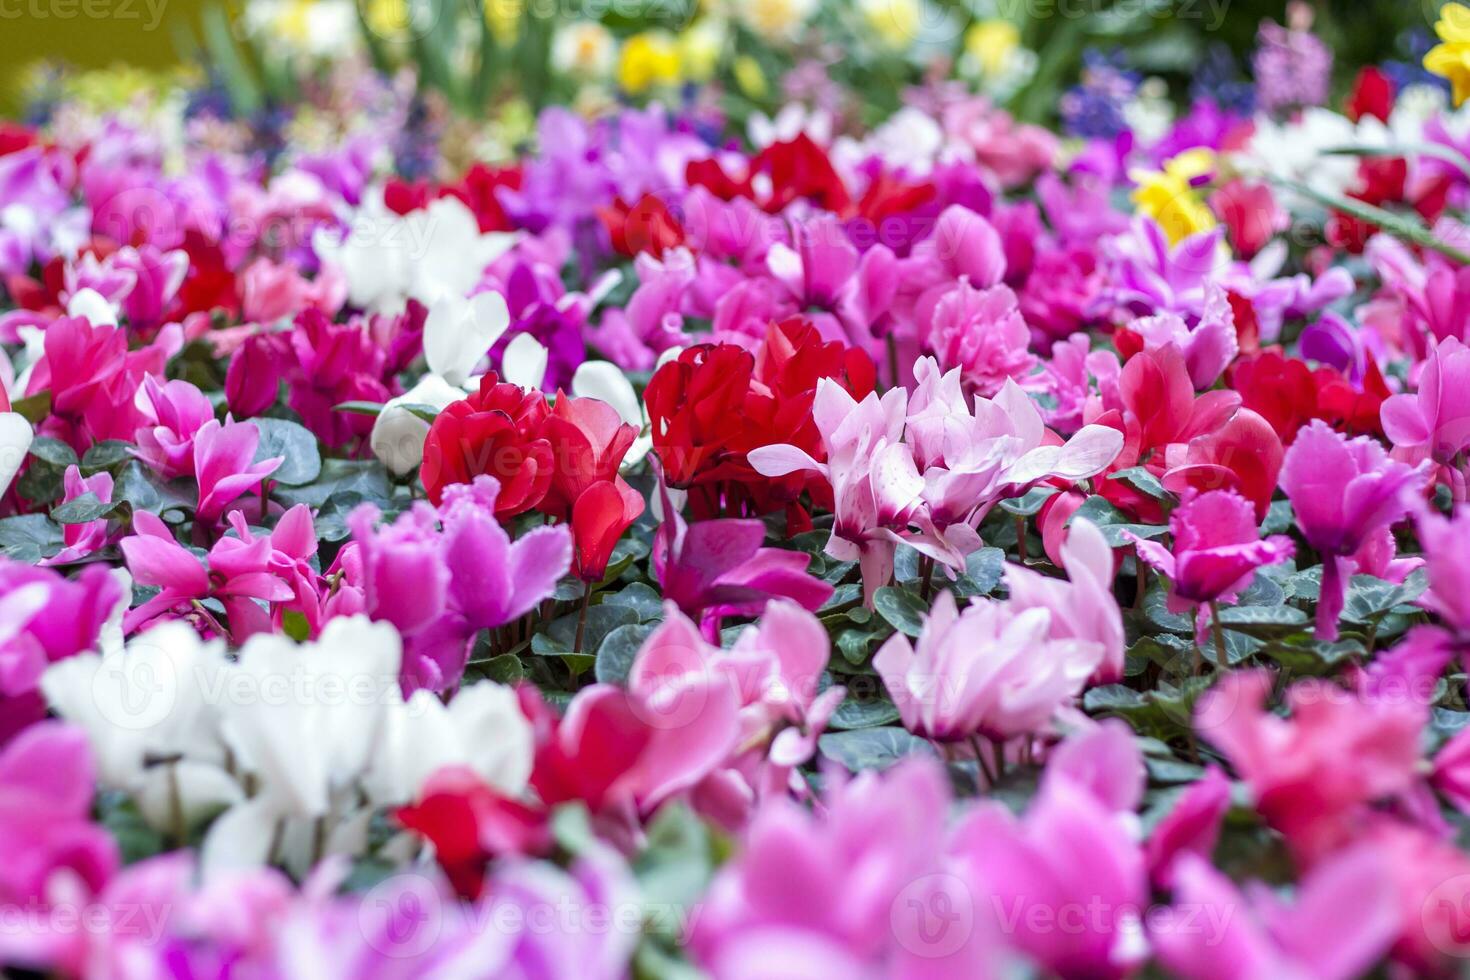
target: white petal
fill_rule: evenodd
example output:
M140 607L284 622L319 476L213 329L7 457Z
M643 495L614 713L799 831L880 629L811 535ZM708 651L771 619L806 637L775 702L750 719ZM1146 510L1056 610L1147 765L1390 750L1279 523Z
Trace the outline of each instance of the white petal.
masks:
M0 494L8 489L25 460L33 439L33 430L28 421L18 413L6 412L0 414Z
M522 333L513 339L507 346L502 359L502 373L506 381L527 389L539 389L544 379L549 355L548 349L528 333Z
M616 409L624 422L641 428L644 420L641 406L632 384L618 366L608 361L584 361L576 370L571 383L572 393L578 397L590 397L603 401Z
M67 306L67 315L83 317L95 326L106 325L117 326L117 315L112 305L99 293L89 288L83 288L71 297Z

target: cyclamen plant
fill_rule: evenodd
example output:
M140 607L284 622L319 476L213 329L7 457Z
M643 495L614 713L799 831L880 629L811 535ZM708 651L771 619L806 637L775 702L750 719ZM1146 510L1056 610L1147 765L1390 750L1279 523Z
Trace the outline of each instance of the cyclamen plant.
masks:
M301 91L279 140L182 92L103 112L75 98L38 125L0 128L0 966L51 976L988 977L1453 976L1470 954L1470 709L1462 691L1470 642L1470 354L1467 119L1428 78L1365 68L1339 112L1328 105L1331 54L1298 13L1262 30L1252 99L1194 98L1172 116L1120 57L1094 57L1062 105L1070 142L959 86L930 83L875 127L834 113L809 71L792 71L789 106L739 126L702 90L676 108L545 109L527 142L490 128L476 145L526 148L466 167L455 127L364 68L339 63ZM1470 9L1449 4L1426 65L1466 96ZM628 92L658 92L662 36L624 39ZM1002 28L986 21L960 70L1005 75ZM746 29L791 44L805 15ZM601 42L584 23L572 63Z

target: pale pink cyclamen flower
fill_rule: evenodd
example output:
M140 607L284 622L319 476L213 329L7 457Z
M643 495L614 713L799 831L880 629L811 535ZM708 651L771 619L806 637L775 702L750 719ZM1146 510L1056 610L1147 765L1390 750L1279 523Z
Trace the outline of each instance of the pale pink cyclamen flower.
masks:
M1091 682L1100 684L1116 682L1122 678L1126 643L1121 611L1112 590L1114 571L1113 551L1100 529L1090 521L1079 519L1071 523L1059 552L1058 563L1067 573L1066 579L1046 575L1021 565L1007 563L1004 570L1010 605L1015 609L1044 608L1052 614L1048 636L1055 640L1072 639L1097 643L1103 652Z
M1170 514L1172 549L1125 531L1137 550L1138 558L1169 579L1168 608L1175 613L1198 607L1201 611L1197 619L1197 641L1202 643L1207 625L1203 607L1220 599L1233 602L1240 591L1248 587L1257 568L1286 561L1294 554L1294 545L1288 537L1276 534L1261 540L1252 504L1233 490L1217 490L1190 495Z
M1018 610L1004 602L980 601L959 612L951 592L941 590L914 646L906 635L896 632L878 651L873 662L910 732L939 741L965 740L978 734L994 741L1047 732L1057 711L1077 696L1105 653L1101 644L1087 640L1050 638L1052 613L1041 607Z
M1323 571L1316 632L1319 639L1335 640L1349 577L1355 565L1352 556L1370 536L1395 523L1408 512L1410 495L1419 491L1425 482L1427 463L1415 467L1390 459L1379 443L1368 436L1348 439L1318 419L1302 427L1285 456L1279 482L1292 504L1304 539L1323 556Z
M1040 360L1029 350L1030 331L1018 308L1016 294L1008 287L1001 284L978 290L961 281L935 303L926 345L934 351L942 369L958 368L968 388L987 398L995 396L1007 380L1023 381L1037 369Z
M739 854L720 870L686 941L696 963L720 980L773 976L812 976L938 978L985 978L994 974L994 939L977 892L945 869L943 845L950 790L940 768L929 760L911 759L882 774L867 771L848 781L833 771L826 780L825 807L816 812L785 799L776 799L758 809ZM972 928L963 936L944 929L937 936L917 908L974 908Z
M817 617L788 599L770 600L757 623L744 629L734 645L726 650L705 641L690 620L667 602L663 623L641 645L628 675L628 690L637 700L639 714L662 733L676 736L683 749L678 785L694 789L692 800L699 811L733 830L745 824L756 804L773 796L785 796L788 787L805 784L793 770L814 755L818 736L845 693L839 686L818 693L831 645ZM639 798L645 807L659 800Z
M1145 350L1153 350L1169 344L1175 345L1182 354L1192 383L1197 391L1204 391L1212 387L1238 354L1238 342L1233 313L1224 289L1212 284L1206 288L1203 308L1197 322L1192 328L1176 313L1166 312L1133 320L1127 328L1142 337Z
M1395 456L1411 464L1430 459L1443 480L1452 488L1456 501L1467 498L1466 475L1468 467L1464 454L1470 446L1470 350L1456 337L1448 337L1431 346L1419 374L1417 392L1394 395L1385 400L1381 408L1381 418L1385 433L1396 448Z

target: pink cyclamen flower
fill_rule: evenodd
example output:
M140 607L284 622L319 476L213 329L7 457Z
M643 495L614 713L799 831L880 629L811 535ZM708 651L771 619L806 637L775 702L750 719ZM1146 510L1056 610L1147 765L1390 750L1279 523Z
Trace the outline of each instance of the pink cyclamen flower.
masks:
M201 426L194 435L195 474L199 489L199 499L196 515L197 520L211 522L222 516L227 506L237 498L258 485L284 463L284 457L273 457L258 462L254 460L260 437L259 429L251 422L235 422L229 415L223 424L212 418Z
M150 419L136 431L134 455L166 479L193 475L195 471L194 438L204 425L215 418L214 409L208 398L193 384L182 380L161 381L152 375L144 377L142 389L146 404L144 410Z
M91 563L73 578L66 578L55 571L8 559L0 559L0 654L0 745L11 735L44 716L45 709L38 692L39 678L52 663L96 648L105 624L123 598L123 587L105 566Z
M1235 358L1239 349L1233 313L1224 289L1212 284L1207 290L1202 312L1197 321L1191 328L1178 314L1167 312L1138 319L1128 325L1128 329L1142 337L1145 349L1151 350L1172 344L1181 352L1191 380L1196 390L1203 391L1211 388Z
M1098 643L1103 653L1093 678L1093 683L1114 683L1122 678L1126 643L1121 611L1112 590L1114 567L1113 551L1100 529L1090 521L1080 519L1072 523L1060 548L1058 564L1067 572L1067 580L1045 575L1021 565L1007 563L1004 572L1010 604L1014 609L1043 608L1051 613L1049 637L1055 640L1073 639Z
M1430 459L1438 466L1447 468L1450 485L1457 490L1457 499L1465 499L1464 459L1457 458L1470 446L1470 349L1454 337L1448 337L1431 347L1419 375L1417 392L1394 395L1385 400L1380 410L1384 431L1397 450L1396 454L1411 462Z
M134 514L134 534L119 543L128 567L136 583L159 587L161 592L125 613L124 628L128 634L139 630L160 617L205 615L197 601L212 597L221 601L228 617L228 635L239 642L258 632L270 630L270 619L258 602L286 602L295 596L290 584L273 573L271 565L273 550L269 537L252 538L249 542L225 537L216 542L208 557L208 564L178 542L167 525L154 514L140 510ZM205 622L211 632L221 625L211 619Z
M967 387L985 397L994 397L1007 380L1022 381L1034 371L1040 360L1029 350L1030 330L1020 314L1016 294L1004 284L978 290L961 281L940 298L934 307L927 341L943 369L959 368Z
M1286 454L1279 482L1294 507L1298 525L1308 543L1324 557L1321 594L1317 612L1317 638L1335 641L1349 576L1355 564L1351 557L1368 537L1395 523L1408 512L1408 495L1419 491L1424 483L1426 464L1415 467L1390 459L1379 443L1367 436L1349 439L1317 419L1302 428Z
M31 910L25 925L0 930L0 960L10 965L46 966L64 953L79 930L65 927L47 913L53 908L70 905L73 912L95 898L120 866L119 850L109 831L90 820L96 772L84 731L52 720L33 725L0 751L0 888L0 907Z
M1309 860L1338 846L1353 833L1368 812L1368 805L1406 791L1418 776L1423 711L1420 705L1404 698L1359 696L1324 681L1308 680L1293 685L1287 696L1291 718L1281 718L1265 707L1272 676L1264 670L1230 672L1203 696L1196 708L1195 729L1221 749L1250 790L1257 810L1272 827L1283 833L1294 853Z
M1191 495L1170 515L1170 530L1173 537L1173 551L1155 542L1124 532L1135 545L1139 558L1169 579L1168 607L1177 613L1222 599L1232 602L1238 593L1248 586L1257 568L1286 561L1294 554L1294 544L1284 535L1274 535L1261 540L1252 504L1234 490L1217 490ZM1202 631L1206 621L1201 617L1198 628Z
M769 600L788 597L807 610L817 610L831 597L834 587L806 573L811 560L806 554L782 548L764 548L765 524L757 519L714 519L688 524L664 490L664 520L655 535L652 558L654 572L666 599L673 601L688 616L699 617L707 637L716 638L720 621L725 616L758 616Z
M1392 945L1400 930L1397 888L1383 852L1366 843L1331 856L1302 879L1289 904L1260 884L1243 892L1204 858L1190 854L1180 859L1172 887L1179 915L1153 918L1149 935L1161 962L1171 974L1189 980L1228 980L1232 978L1311 977L1321 980L1347 980L1370 971Z
M1428 580L1428 590L1420 597L1420 603L1441 617L1444 623L1463 638L1470 639L1470 505L1461 505L1449 519L1424 507L1417 518L1418 535L1424 552L1424 565Z
M1091 789L1062 773L1056 778L1047 778L1020 820L999 802L978 805L956 828L951 849L963 869L973 876L977 893L986 892L1010 943L1053 974L1117 979L1131 974L1144 960L1147 950L1140 913L1148 905L1149 891L1144 857L1130 829L1132 814L1118 814Z
M980 913L962 935L943 929L938 936L914 908L969 908L972 900L958 876L943 873L942 845L950 793L938 765L915 758L884 773L866 772L849 781L832 776L827 780L826 805L817 814L786 799L775 800L757 811L741 852L719 871L688 940L695 961L716 977L770 977L775 963L781 976L906 977L989 977L994 938Z
M64 548L55 555L42 561L42 565L57 565L75 562L107 544L107 519L105 518L62 526ZM63 504L91 493L100 503L111 504L114 487L114 480L111 474L104 470L84 479L78 465L70 465L65 472L63 479Z
M958 613L953 595L945 589L938 594L915 647L903 633L895 633L877 652L873 663L900 712L905 728L924 737L944 741L965 739L977 735L997 740L1047 731L1057 710L1077 695L1102 658L1103 645L1086 640L1050 638L1051 614L1046 608L1016 609L1005 603L983 600Z
M1209 765L1201 779L1189 786L1170 811L1155 827L1145 844L1145 851L1152 880L1160 888L1172 888L1176 864L1189 855L1209 860L1219 839L1224 817L1230 806L1230 781L1218 766Z
M392 623L404 637L403 684L407 692L423 687L439 691L457 682L464 668L469 642L480 629L496 627L519 618L552 592L571 562L571 539L567 526L534 528L513 543L493 514L500 483L482 474L471 483L447 487L440 509L421 502L388 525L377 526L378 510L367 503L352 511L347 522L353 537L351 558L341 559L344 568L352 570L346 585L361 590L362 610L374 619Z

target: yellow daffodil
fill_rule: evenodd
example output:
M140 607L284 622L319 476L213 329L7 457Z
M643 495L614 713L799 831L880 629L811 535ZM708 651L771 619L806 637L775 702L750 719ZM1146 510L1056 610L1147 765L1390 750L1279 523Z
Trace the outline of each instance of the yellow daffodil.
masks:
M1470 96L1470 7L1457 3L1448 3L1440 9L1440 17L1434 28L1441 42L1426 53L1423 63L1426 70L1449 80L1451 84L1454 104L1458 106Z
M641 94L652 88L677 83L682 75L679 52L672 37L662 31L648 31L633 36L624 43L617 70L618 85L631 94Z
M1164 162L1163 171L1131 170L1129 176L1137 186L1131 197L1139 212L1151 218L1159 225L1171 244L1216 225L1216 218L1196 191L1196 183L1215 171L1215 154L1209 149L1197 148L1183 152Z
M980 68L985 76L997 76L1004 72L1014 52L1019 48L1021 38L1019 29L1010 20L992 19L977 22L970 27L965 36L965 50Z

